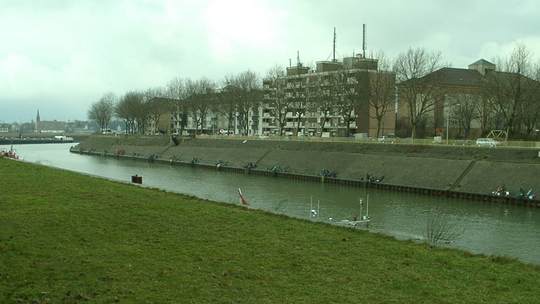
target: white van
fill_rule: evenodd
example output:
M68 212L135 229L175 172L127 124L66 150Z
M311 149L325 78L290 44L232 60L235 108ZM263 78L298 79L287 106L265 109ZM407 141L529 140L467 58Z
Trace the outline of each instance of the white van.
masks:
M487 147L494 148L501 143L491 138L478 138L476 141L476 145L480 147Z

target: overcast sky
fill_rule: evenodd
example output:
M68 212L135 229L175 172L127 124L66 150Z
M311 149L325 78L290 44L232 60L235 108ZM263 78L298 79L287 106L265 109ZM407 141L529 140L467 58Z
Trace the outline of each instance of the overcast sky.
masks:
M324 1L308 0L243 0L173 1L129 0L123 1L95 0L83 1L61 0L0 0L0 121L31 121L39 108L43 120L66 120L85 119L88 106L110 90L119 96L128 90L162 86L175 77L199 78L205 76L219 82L225 75L250 69L262 75L275 64L288 65L289 58L296 59L296 51L300 50L301 60L308 65L331 56L333 27L337 26L337 52L339 57L348 56L362 48L362 24L366 22L368 30L367 49L374 52L383 50L390 58L412 46L442 51L446 61L454 67L464 67L480 58L490 59L508 54L518 41L540 56L540 6L537 1L490 1L381 0L377 1L345 0Z

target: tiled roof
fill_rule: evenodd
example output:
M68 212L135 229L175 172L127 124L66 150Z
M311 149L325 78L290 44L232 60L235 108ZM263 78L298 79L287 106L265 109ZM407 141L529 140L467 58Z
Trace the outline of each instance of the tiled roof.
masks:
M488 64L490 65L494 65L494 64L484 59L481 59L471 64L472 65L484 65Z
M439 83L444 85L459 86L480 86L482 81L483 77L478 71L469 69L451 68L443 68L430 74L425 77L427 79L432 79Z

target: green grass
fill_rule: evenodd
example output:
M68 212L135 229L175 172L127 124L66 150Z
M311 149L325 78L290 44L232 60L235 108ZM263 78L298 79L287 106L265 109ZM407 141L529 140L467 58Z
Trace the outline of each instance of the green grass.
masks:
M445 249L431 249L423 245L399 241L379 235L284 217L170 193L122 184L40 166L0 159L0 303L340 303L538 303L540 299L540 268L513 260L473 255L461 251Z

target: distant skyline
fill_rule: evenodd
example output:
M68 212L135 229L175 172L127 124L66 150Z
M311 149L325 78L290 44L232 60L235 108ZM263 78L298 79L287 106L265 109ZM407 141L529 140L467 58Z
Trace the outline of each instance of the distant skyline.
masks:
M337 27L337 53L339 59L362 49L362 24L367 23L367 52L384 51L390 59L411 47L421 47L442 52L445 60L455 67L464 67L481 58L489 60L508 55L517 42L524 43L539 59L540 53L540 6L537 1L441 1L413 0L409 1L385 0L370 2L353 0L315 1L256 0L160 1L134 0L126 1L2 0L0 7L0 122L27 121L34 120L39 107L41 120L86 120L87 107L108 91L120 95L129 90L140 90L164 85L173 77L192 78L206 77L219 82L227 75L250 69L263 76L268 69L277 64L287 67L290 57L295 63L297 49L305 65L328 59L331 55L333 27Z

